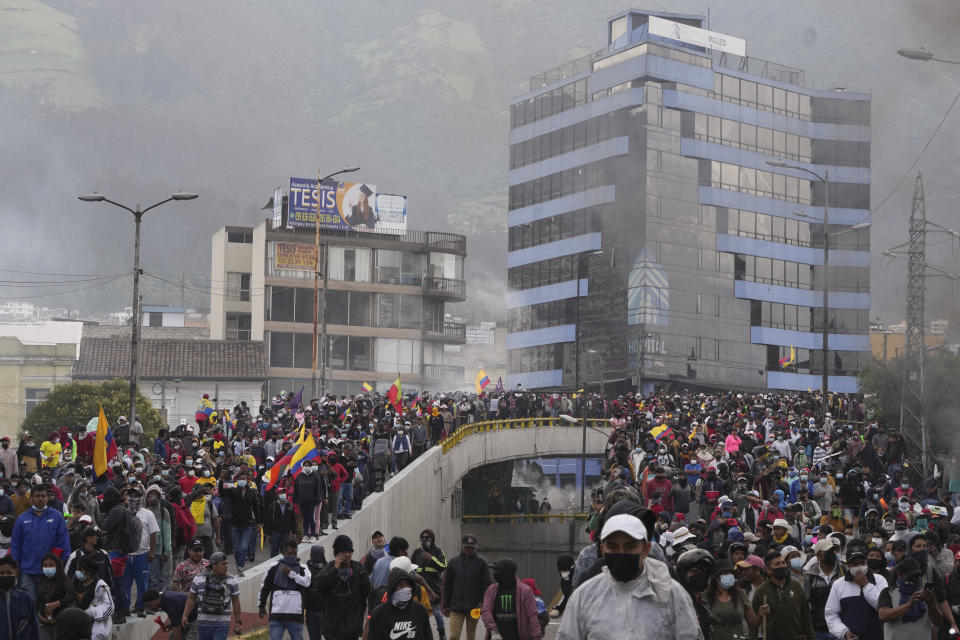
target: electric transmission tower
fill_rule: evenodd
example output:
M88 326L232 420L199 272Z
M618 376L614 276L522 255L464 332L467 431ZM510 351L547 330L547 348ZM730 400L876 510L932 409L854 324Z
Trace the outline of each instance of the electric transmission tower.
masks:
M902 363L903 371L900 424L903 437L908 445L907 454L908 458L921 466L924 479L930 478L930 444L929 431L926 419L926 401L924 393L926 348L925 339L925 289L927 277L946 277L954 281L960 280L959 275L926 262L926 240L929 227L933 227L929 232L943 232L960 239L960 233L926 219L924 189L921 175L918 173L913 195L907 242L885 251L884 255L890 257L906 257L908 262L905 355Z

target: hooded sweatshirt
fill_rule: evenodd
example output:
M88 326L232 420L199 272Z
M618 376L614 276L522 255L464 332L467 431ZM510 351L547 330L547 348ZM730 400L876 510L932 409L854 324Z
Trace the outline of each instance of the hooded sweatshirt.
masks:
M517 579L517 564L512 558L502 558L495 562L493 571L495 582L488 586L484 595L481 618L486 629L491 632L499 631L504 640L532 640L542 635L537 613L536 599L531 588Z
M410 574L398 568L390 570L387 581L387 601L374 609L369 622L369 631L368 635L369 639L390 638L403 638L409 640L433 640L428 611L419 603L412 599L404 603L394 604L392 596L401 581L405 579L416 586L416 579Z

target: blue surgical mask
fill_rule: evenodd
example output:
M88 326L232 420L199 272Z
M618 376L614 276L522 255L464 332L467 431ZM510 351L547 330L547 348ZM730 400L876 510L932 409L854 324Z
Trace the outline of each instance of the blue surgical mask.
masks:
M725 589L730 589L735 585L736 580L733 574L722 574L719 579L719 584Z
M86 575L85 575L84 571L77 569L74 574L76 579L82 582L86 579Z
M841 473L839 473L835 475L838 480L842 480L844 476L845 475Z
M790 567L795 571L799 571L803 566L805 560L801 557L796 557L789 560Z
M245 480L238 480L237 482L237 486L241 488L243 488L247 486L247 481Z
M55 576L57 571L56 567L43 567L42 570L43 575L48 578L51 578Z

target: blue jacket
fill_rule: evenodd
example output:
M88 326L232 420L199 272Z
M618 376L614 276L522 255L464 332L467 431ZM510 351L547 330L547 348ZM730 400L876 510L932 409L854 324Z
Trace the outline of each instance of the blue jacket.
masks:
M159 456L165 461L169 461L169 451L166 443L162 439L157 438L154 442L154 454Z
M67 527L62 513L48 507L38 515L32 507L16 519L13 530L10 549L12 557L19 563L21 573L32 574L41 574L41 558L55 548L62 549L61 558L67 558L71 551Z
M34 600L28 592L18 588L11 588L6 597L0 592L0 640L38 640L38 626L37 615Z

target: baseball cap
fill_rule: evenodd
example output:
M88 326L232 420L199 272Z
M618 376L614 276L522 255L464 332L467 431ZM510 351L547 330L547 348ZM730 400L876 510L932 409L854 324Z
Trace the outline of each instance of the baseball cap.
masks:
M195 538L188 544L188 549L194 549L198 548L203 549L204 545L200 538Z
M477 547L477 538L472 534L467 534L462 537L462 546L473 547Z
M739 561L735 566L742 568L748 568L753 567L759 569L764 569L764 563L762 559L758 556L752 554L747 556L744 560Z
M801 552L798 548L792 545L786 545L780 549L780 553L781 557L785 559L787 555L793 552Z
M605 522L601 532L601 541L616 532L622 532L637 540L647 540L647 534L646 527L642 521L634 515L628 514L618 514L611 517Z
M398 557L390 561L389 566L390 570L398 568L408 573L411 573L417 570L419 566L412 563L408 557L402 556L403 557Z

